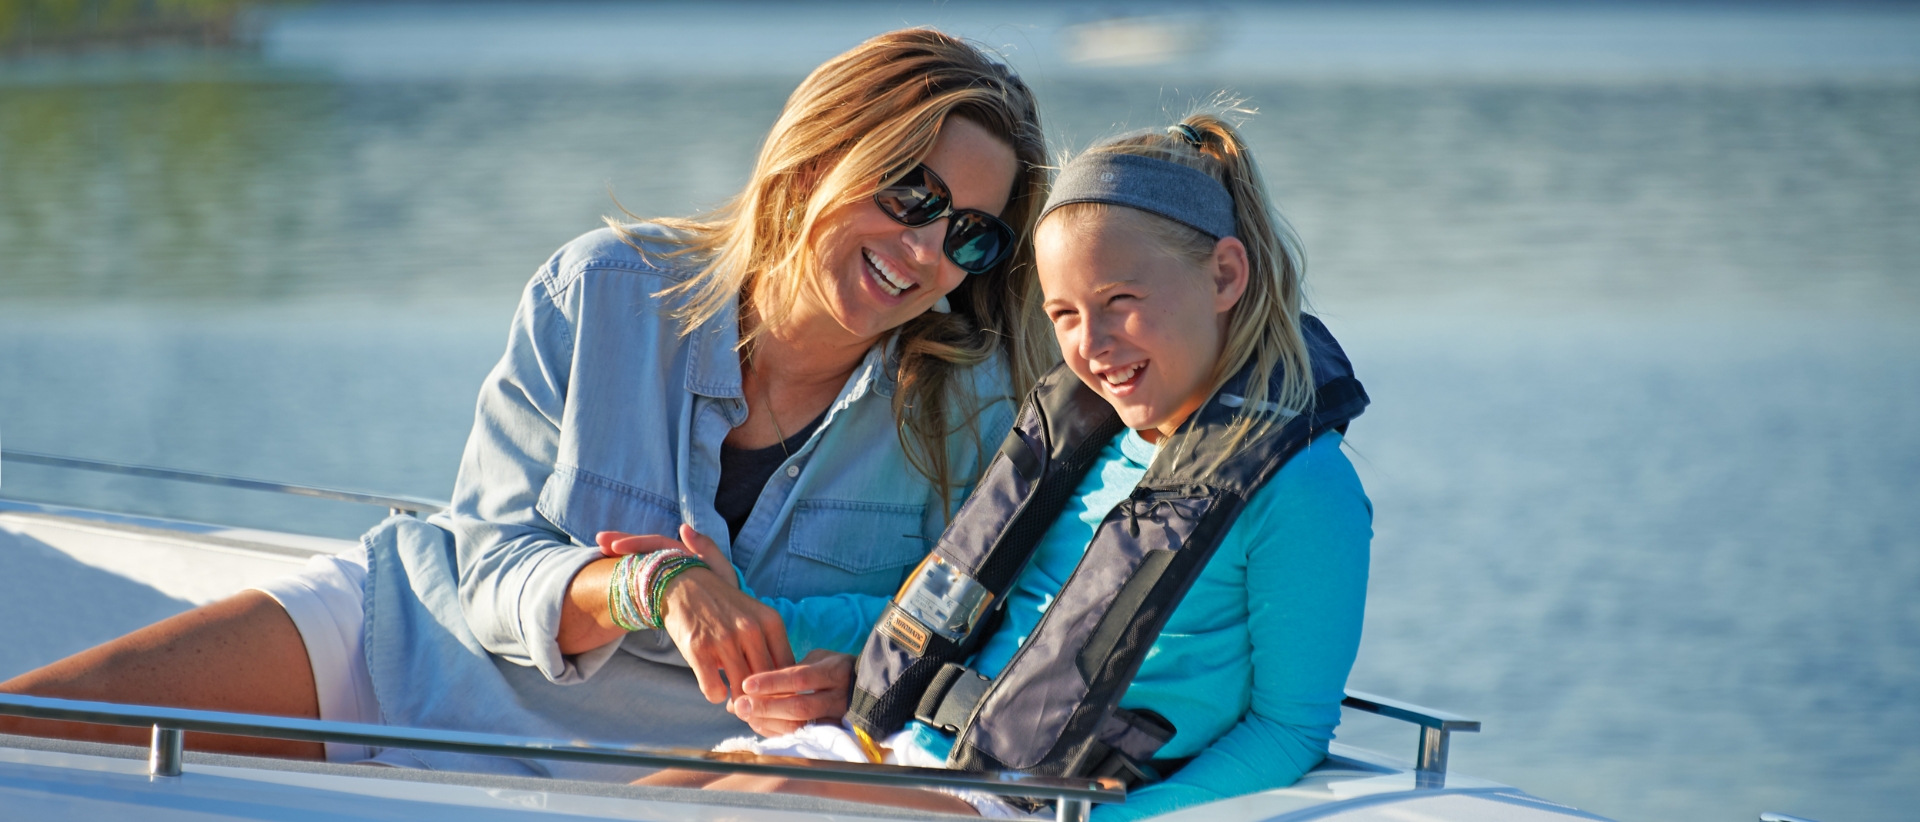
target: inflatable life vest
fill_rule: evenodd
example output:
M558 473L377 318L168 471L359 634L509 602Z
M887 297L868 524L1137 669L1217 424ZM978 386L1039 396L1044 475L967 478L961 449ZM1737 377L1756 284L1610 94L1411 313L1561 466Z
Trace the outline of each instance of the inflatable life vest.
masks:
M1338 344L1316 318L1301 317L1316 386L1314 405L1303 414L1242 395L1251 367L1227 382L1168 439L1134 491L1099 524L1081 560L1034 630L995 680L961 666L994 630L1009 588L1092 464L1123 426L1111 407L1061 364L1035 385L1003 446L928 557L911 574L870 635L858 664L848 721L871 740L895 732L912 718L957 735L947 766L967 770L1012 770L1051 776L1110 776L1129 782L1159 778L1147 764L1175 729L1156 714L1123 710L1117 705L1164 625L1254 492L1318 434L1345 427L1369 402ZM1276 423L1225 453L1225 429L1249 401Z

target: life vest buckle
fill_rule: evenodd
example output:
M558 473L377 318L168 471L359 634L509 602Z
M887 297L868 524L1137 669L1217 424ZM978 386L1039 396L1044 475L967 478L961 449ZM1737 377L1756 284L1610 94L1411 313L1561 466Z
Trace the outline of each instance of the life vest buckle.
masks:
M930 682L915 710L914 719L950 734L957 734L970 720L976 708L993 684L991 679L959 664L949 662L943 665Z
M1097 739L1093 766L1086 773L1088 777L1113 779L1128 787L1161 781L1185 765L1188 759L1158 759L1153 756L1177 734L1174 725L1159 713L1145 708L1131 710L1116 707L1101 724L1096 734Z

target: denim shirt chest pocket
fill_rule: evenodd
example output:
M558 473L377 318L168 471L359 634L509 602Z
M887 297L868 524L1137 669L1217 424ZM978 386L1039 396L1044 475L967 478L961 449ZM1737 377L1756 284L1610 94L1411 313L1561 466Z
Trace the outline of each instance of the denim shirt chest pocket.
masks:
M816 499L798 501L792 513L786 553L777 574L783 594L792 597L855 593L886 597L893 595L911 568L927 554L931 546L921 537L925 505Z
M636 534L676 534L680 519L677 507L671 498L567 465L558 465L543 486L537 504L538 512L579 544L593 547L598 531L613 530Z

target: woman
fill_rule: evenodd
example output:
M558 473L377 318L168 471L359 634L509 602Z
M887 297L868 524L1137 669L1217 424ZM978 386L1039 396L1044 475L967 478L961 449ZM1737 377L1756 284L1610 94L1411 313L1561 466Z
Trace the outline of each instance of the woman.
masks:
M741 195L707 218L601 229L568 244L534 274L513 322L506 354L483 386L450 511L427 522L395 518L366 535L363 553L316 559L305 573L184 614L0 685L9 692L392 724L678 744L710 744L742 727L717 706L732 684L817 648L852 651L865 636L857 627L924 553L1011 419L1011 402L1043 367L1051 349L1039 321L1028 234L1044 193L1044 148L1032 95L1014 73L963 42L927 29L883 34L822 65L793 93ZM676 578L665 599L665 630L628 635L609 612L610 560L594 547L599 532L615 530L692 547L738 574L695 569ZM197 749L319 758L319 744L188 735ZM138 730L8 719L0 731L136 743ZM546 772L542 765L392 753L390 763ZM846 697L829 693L795 699L830 714ZM372 752L328 745L327 758L351 761Z

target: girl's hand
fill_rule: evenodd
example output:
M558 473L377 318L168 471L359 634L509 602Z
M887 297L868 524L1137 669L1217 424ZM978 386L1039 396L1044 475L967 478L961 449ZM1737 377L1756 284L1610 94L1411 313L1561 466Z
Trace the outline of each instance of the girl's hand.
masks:
M837 721L847 713L856 657L823 649L814 649L799 665L753 675L741 683L745 696L736 697L728 709L751 726L756 733L768 737L793 732L810 723L823 720Z
M630 535L618 532L601 532L596 539L604 555L614 556L673 548L691 551L711 567L688 570L669 583L665 599L664 628L691 667L703 694L713 704L727 701L731 683L735 696L740 695L739 685L755 674L793 666L791 648L778 613L741 591L731 564L711 540L683 523L678 541L661 535Z
M604 557L617 557L632 554L640 554L667 549L678 549L690 551L713 569L731 569L731 563L712 540L683 523L679 530L680 539L657 534L637 535L614 531L604 531L596 533L596 541ZM737 575L724 573L723 577L737 588Z

